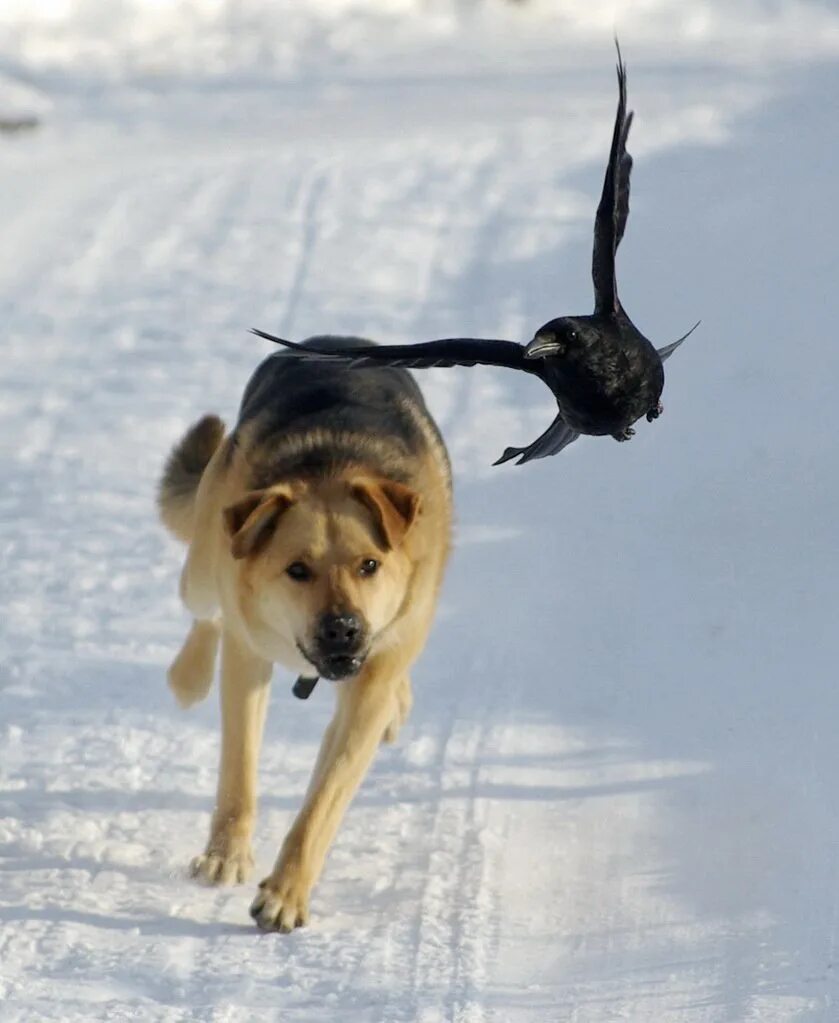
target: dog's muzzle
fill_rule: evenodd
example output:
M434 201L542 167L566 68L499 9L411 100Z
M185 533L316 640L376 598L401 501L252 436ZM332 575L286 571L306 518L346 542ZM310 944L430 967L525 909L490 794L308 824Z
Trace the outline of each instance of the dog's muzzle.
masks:
M366 657L366 630L360 618L351 612L322 614L315 631L313 648L310 659L323 677L333 680L345 679L355 675L361 668Z

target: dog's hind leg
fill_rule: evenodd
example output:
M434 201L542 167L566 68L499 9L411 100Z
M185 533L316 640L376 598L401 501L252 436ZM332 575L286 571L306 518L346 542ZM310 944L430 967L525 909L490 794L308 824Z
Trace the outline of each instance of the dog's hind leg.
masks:
M241 883L246 880L252 868L251 839L256 808L257 764L268 700L272 665L251 652L232 632L225 628L222 638L221 702L222 714L222 750L216 803L209 838L204 854L195 858L191 866L191 875L209 884Z
M220 631L220 623L216 620L195 620L179 652L172 663L167 674L168 683L180 705L186 708L204 699L210 690L214 674Z

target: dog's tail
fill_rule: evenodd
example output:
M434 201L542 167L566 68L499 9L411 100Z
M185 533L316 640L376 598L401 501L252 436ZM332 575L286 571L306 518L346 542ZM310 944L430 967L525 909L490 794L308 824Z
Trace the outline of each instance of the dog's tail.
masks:
M167 529L179 540L188 543L192 537L195 494L202 475L210 460L223 439L226 427L217 415L206 415L190 427L168 456L158 487L157 502L160 518Z

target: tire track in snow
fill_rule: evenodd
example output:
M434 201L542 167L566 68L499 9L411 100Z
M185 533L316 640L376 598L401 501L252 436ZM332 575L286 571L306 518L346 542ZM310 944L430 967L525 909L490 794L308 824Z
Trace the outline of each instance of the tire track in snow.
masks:
M478 788L482 757L489 734L486 715L476 723L452 709L449 719L452 724L441 741L432 806L417 822L429 852L411 938L413 947L411 974L412 1019L420 1023L483 1023L488 1018L478 996L487 978L496 946L497 924L496 901L490 881L491 872L482 840Z
M293 276L288 289L285 305L280 319L281 329L289 335L294 336L296 318L304 296L306 281L313 260L318 238L318 214L329 184L329 173L324 169L314 171L305 186L305 190L301 198L301 223L297 257L294 264Z
M133 299L143 290L142 279L147 268L164 267L171 273L178 256L178 245L197 235L195 227L203 222L212 231L221 202L230 187L229 176L216 177L210 167L196 172L174 175L169 171L158 171L145 176L138 172L112 177L106 202L99 195L85 214L85 222L76 233L78 247L70 264L56 275L56 285L76 297L76 312L84 313L93 293L106 301Z
M454 806L438 818L439 826L432 837L441 844L433 855L431 867L437 879L438 894L450 908L444 931L439 934L440 946L433 949L426 963L426 948L419 949L419 961L425 989L432 987L435 975L439 977L439 948L444 948L443 959L451 957L446 991L443 998L443 1019L459 1023L485 1023L484 1009L475 996L485 982L487 974L487 935L491 935L490 915L485 916L485 910L492 900L491 892L482 891L485 871L484 853L479 832L476 787L480 769L479 760L486 743L486 725L478 725L455 734L451 743L458 761L468 760L469 767L456 767L453 772L458 780L468 772L465 796L452 799ZM419 1016L420 1020L436 1023L439 1011L426 1009Z

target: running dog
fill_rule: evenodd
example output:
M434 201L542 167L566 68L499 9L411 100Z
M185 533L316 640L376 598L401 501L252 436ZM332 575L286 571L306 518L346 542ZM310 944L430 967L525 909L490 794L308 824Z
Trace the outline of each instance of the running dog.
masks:
M341 364L310 364L280 352L263 361L246 387L235 428L228 433L218 416L207 415L191 427L170 454L159 485L158 506L164 526L188 547L180 585L181 599L195 620L167 676L180 705L189 706L208 695L220 641L222 745L216 805L205 851L192 862L192 875L212 885L245 882L252 868L251 840L256 806L257 764L274 662L308 678L321 676L335 681L336 709L323 738L303 805L283 843L272 872L260 885L250 913L262 929L288 932L307 923L309 897L338 826L382 739L393 742L412 705L409 669L426 642L449 549L452 512L451 472L445 445L415 382L405 369L379 368L360 375ZM311 338L312 344L358 346L359 338Z

